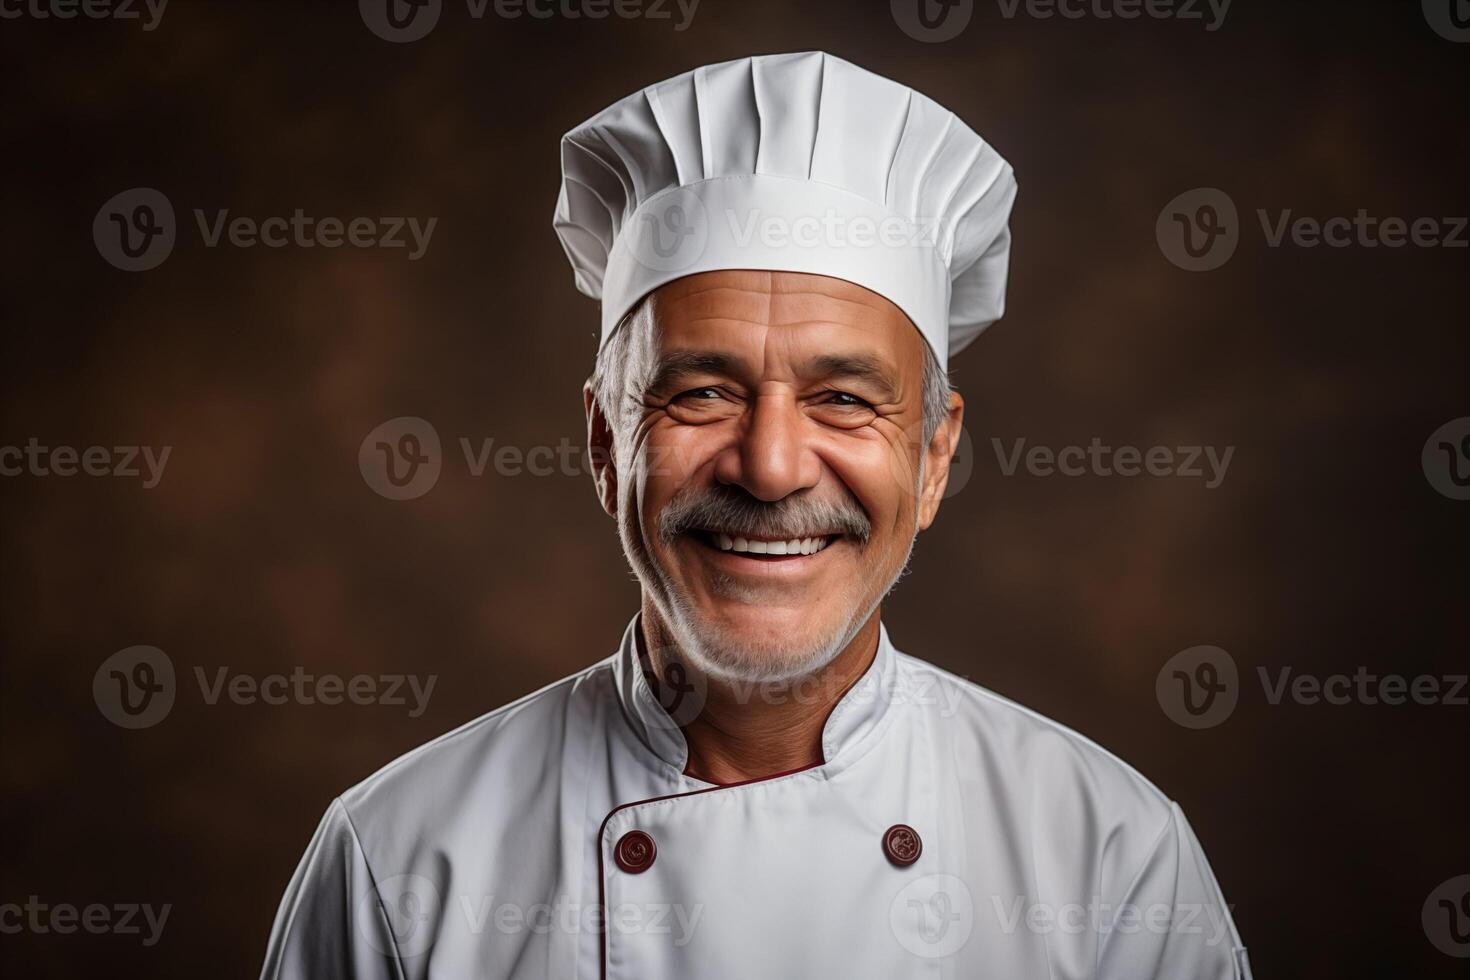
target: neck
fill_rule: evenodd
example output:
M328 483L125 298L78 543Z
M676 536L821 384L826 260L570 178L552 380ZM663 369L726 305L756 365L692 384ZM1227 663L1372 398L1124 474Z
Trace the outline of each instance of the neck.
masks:
M681 727L688 749L686 775L720 785L758 779L823 764L822 735L827 718L841 697L864 675L876 656L879 633L880 612L876 609L847 646L824 667L805 677L779 682L734 682L707 675L700 677L708 692L699 715ZM640 640L651 682L656 686L670 677L670 669L689 671L696 669L674 644L669 630L646 595L642 605Z

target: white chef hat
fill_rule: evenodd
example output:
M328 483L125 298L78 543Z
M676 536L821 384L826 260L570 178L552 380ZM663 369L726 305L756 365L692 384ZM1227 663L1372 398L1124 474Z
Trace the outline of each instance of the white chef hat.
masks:
M581 292L602 301L602 344L646 293L681 276L721 269L759 269L821 274L851 281L888 298L914 322L942 364L1003 314L1010 243L1008 220L1016 188L1011 166L955 115L920 93L821 51L753 57L697 68L620 100L564 135L561 147L563 177L554 223Z

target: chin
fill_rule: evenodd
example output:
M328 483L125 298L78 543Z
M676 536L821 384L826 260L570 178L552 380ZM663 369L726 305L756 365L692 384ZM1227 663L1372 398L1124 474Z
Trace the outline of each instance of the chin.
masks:
M853 640L897 579L902 567L886 580L886 588L876 589L870 570L809 586L750 580L746 577L714 573L699 566L690 574L675 574L680 565L672 561L667 568L627 525L621 525L625 553L648 598L652 600L670 637L690 666L712 679L733 683L789 683L818 672L831 663Z
M816 672L829 664L849 643L865 617L842 617L837 621L814 624L812 616L802 616L791 610L782 610L773 616L769 610L742 604L733 609L721 609L713 614L690 608L676 601L666 617L685 653L699 670L717 679L750 683L789 682Z

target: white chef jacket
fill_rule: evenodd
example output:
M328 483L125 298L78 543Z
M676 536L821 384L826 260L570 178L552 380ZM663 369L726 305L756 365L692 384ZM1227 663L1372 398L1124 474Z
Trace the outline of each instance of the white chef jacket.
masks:
M1250 980L1247 957L1211 870L1180 809L1131 768L1078 734L947 672L895 650L883 629L873 664L832 710L822 734L823 764L793 773L722 787L683 774L687 748L674 717L657 700L639 666L636 617L614 656L438 738L397 760L332 802L287 889L271 933L263 974L265 980L537 978L623 980L986 978L990 980Z

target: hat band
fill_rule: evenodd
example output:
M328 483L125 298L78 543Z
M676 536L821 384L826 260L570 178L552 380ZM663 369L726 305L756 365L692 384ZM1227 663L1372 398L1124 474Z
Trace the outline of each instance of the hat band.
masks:
M759 174L713 178L661 191L640 204L617 234L602 285L602 341L604 345L627 313L655 288L685 276L717 270L746 269L816 274L847 280L886 297L908 316L943 364L947 361L950 283L937 222L897 215L882 206L833 185L802 179Z

